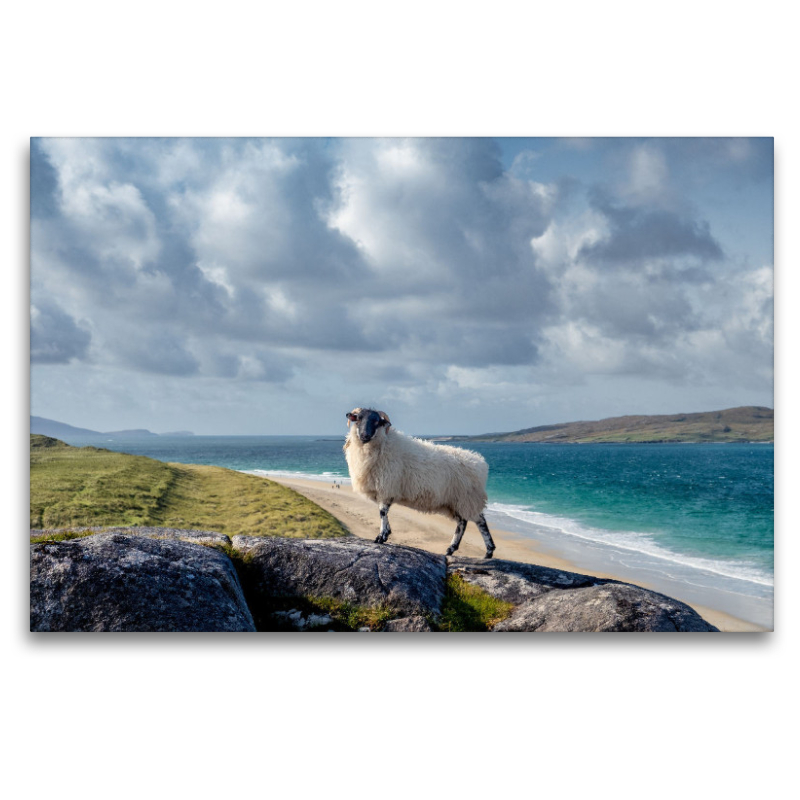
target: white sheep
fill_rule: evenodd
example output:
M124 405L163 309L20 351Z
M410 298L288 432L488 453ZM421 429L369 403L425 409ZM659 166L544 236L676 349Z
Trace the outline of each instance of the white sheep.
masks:
M374 542L385 543L391 532L388 517L389 506L395 503L426 513L443 514L457 521L457 527L446 555L452 555L458 548L468 520L476 522L486 547L485 559L491 558L495 547L483 513L487 501L486 486L488 467L483 457L472 451L445 445L437 445L394 431L386 413L364 408L356 408L346 414L349 423L356 423L348 435L344 447L353 489L379 504L381 521L380 532Z

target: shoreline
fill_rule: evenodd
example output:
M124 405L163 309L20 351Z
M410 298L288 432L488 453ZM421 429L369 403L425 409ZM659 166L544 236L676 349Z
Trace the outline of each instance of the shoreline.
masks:
M349 484L340 484L340 488L333 488L333 477L328 481L270 475L264 477L295 490L333 515L354 535L371 540L375 538L379 525L377 505L353 492ZM531 537L492 527L492 535L502 558L637 585L655 591L659 591L644 582L580 566L551 552L544 546ZM393 506L391 513L392 534L391 541L443 555L453 535L453 526L447 518L437 515L428 515L400 506ZM677 598L694 609L706 620L724 632L763 632L769 629L718 610ZM459 549L459 554L474 558L482 558L484 554L483 543L474 525L468 524L464 538Z

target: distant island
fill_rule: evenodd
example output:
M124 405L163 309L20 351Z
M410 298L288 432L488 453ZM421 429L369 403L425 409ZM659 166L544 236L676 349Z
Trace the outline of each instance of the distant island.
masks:
M83 439L134 438L147 438L160 436L146 429L132 429L103 432L77 427L50 419L30 415L30 433L62 439L75 437ZM194 436L191 431L177 431L161 434L165 436Z
M766 407L747 406L708 412L613 417L595 421L581 421L534 427L506 433L494 433L472 436L435 437L438 441L480 442L599 443L615 443L746 442L772 442L774 438L774 410Z
M580 421L539 426L510 432L489 433L478 435L429 436L424 438L444 442L600 443L756 442L774 442L774 410L768 407L746 406L716 411L662 415L632 415L608 418L597 421ZM158 434L145 429L137 429L103 432L78 427L32 415L30 419L30 432L64 440L105 440L116 438L155 438L159 436L190 437L194 435L191 431L175 431Z

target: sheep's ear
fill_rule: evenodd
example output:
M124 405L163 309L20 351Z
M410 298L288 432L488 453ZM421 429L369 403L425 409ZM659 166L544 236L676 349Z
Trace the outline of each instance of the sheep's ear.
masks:
M381 424L387 427L387 428L391 426L391 423L388 416L385 412L379 412L379 415L381 419Z

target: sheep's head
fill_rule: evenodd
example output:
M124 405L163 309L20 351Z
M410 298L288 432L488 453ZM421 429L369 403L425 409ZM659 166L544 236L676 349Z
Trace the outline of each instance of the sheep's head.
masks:
M391 425L388 415L384 412L371 409L360 408L356 408L346 414L349 428L350 423L355 423L357 427L357 433L358 437L363 444L369 443L380 430L387 431Z

